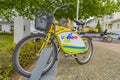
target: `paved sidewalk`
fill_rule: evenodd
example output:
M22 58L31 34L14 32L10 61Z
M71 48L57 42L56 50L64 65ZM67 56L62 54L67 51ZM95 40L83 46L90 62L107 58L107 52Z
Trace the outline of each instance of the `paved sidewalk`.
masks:
M59 56L59 61L57 73L56 78L56 80L120 80L120 53L119 51L120 47L119 47L120 45L115 45L111 43L102 43L95 41L93 41L94 49L94 54L92 58L88 63L83 65L79 65L74 59L69 57L70 58L65 58L61 53ZM115 49L115 50L113 49L114 47ZM118 50L116 49L119 48Z
M120 44L114 43L102 42L99 41L99 39L93 39L93 44L94 44L101 47L106 48L113 51L118 52L120 53Z

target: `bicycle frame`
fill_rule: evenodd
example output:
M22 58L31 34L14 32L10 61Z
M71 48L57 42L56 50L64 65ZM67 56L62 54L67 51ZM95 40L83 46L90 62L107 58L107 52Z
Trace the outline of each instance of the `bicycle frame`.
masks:
M54 34L56 39L58 42L61 49L64 53L71 54L79 54L84 52L88 50L86 47L84 40L75 32L68 28L66 28L61 26L57 26L51 25L51 27L49 31L48 30L47 38L45 44L41 47L43 48L46 43L47 45L51 37L51 34ZM78 35L80 39L83 44L81 44L85 47L81 47L79 50L76 46L76 49L72 48L74 47L71 48L69 47L69 49L64 47L70 46L72 46L70 43L69 45L70 40L71 39L65 40L69 42L67 44L63 44L60 38L59 34L63 33L67 33L66 32L72 33L77 35L77 37Z
M81 38L83 37L81 37L75 32L68 28L62 27L63 26L58 26L54 25L54 22L51 26L49 31L47 31L47 37L45 43L44 42L40 50L41 52L41 50L44 46L48 45L49 41L51 38L51 34L54 34L55 37L58 42L61 49L64 53L71 54L77 54L82 53L88 50L88 48L87 48L85 43L83 39ZM65 4L63 5L58 7L57 6L53 12L53 14L57 11L55 10L68 6ZM75 40L71 40L73 39L77 39ZM72 35L72 39L71 38Z
M36 70L40 68L37 67L41 67L41 72L37 72L40 73L40 76L45 74L46 73L53 67L55 62L56 62L58 50L57 47L61 46L60 47L63 53L66 53L65 56L69 56L69 55L74 57L76 61L80 64L84 64L88 62L90 59L93 53L93 46L91 40L89 38L82 36L84 37L79 36L76 32L72 31L71 29L60 26L54 25L54 22L50 22L50 24L48 24L52 26L43 26L46 24L42 24L42 25L38 27L45 27L47 28L42 30L47 32L44 33L44 34L37 32L40 34L34 34L24 37L16 46L13 52L12 60L13 64L14 67L16 71L24 76L29 78L32 79L34 79L30 77L37 77L35 76L30 76L35 73ZM26 44L24 43L28 43L29 45L29 41L33 43L32 45L30 44L29 50L32 50L32 51L27 52L28 54L32 52L32 54L39 57L38 62L37 60L37 65L35 65L35 68L37 69L34 69L35 71L29 71L22 66L21 65L21 58L22 60L20 53L24 53L22 49L23 49L25 45L26 48ZM57 7L54 12L54 14L57 9L65 7L67 5L64 5ZM56 44L55 40L59 42L58 43L59 45L60 46L55 45ZM85 55L78 55L76 54L80 54L81 53ZM35 48L35 51L33 50L30 48ZM47 18L46 17L42 17L46 20ZM39 29L37 30L41 30L43 29ZM37 44L37 42L39 43L41 44ZM53 18L55 17L53 16L52 16ZM52 20L50 19L48 19L48 20ZM48 54L48 55L45 54L49 53ZM44 60L41 59L45 58L44 59ZM45 55L40 55L43 54ZM38 66L41 65L43 66ZM46 21L45 23L47 23ZM40 50L39 48L40 46ZM44 48L45 46L45 50ZM32 57L31 59L33 59ZM49 48L46 48L47 47ZM44 61L45 60L47 61Z

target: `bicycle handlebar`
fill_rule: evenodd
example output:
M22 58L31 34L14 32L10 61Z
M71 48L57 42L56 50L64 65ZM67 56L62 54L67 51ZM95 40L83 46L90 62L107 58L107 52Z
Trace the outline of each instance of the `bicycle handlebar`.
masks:
M68 6L68 4L66 3L64 4L59 6L54 9L53 14L55 13L57 9L63 8Z

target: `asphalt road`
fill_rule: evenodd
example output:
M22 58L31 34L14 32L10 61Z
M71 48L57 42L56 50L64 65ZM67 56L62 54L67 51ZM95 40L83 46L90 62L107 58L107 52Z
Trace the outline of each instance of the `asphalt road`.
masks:
M120 47L120 40L113 40L113 42L112 43L102 42L101 42L97 39L93 39L94 53L91 59L87 64L81 65L76 62L74 58L68 57L69 58L64 57L64 54L63 56L62 51L59 55L59 59L58 66L56 74L56 79L54 80L120 80L120 49L119 51ZM24 80L21 78L17 79L12 79L15 80Z
M59 62L57 71L56 80L120 80L120 49L119 51L120 47L120 44L116 44L117 42L119 43L119 41L116 42L116 43L112 43L100 42L96 40L93 40L94 52L94 54L92 58L88 63L83 65L79 65L74 59L69 57L67 58L64 57L63 54L60 54L59 57Z
M120 44L120 40L114 38L111 43L118 44ZM94 41L100 42L99 38L93 38L93 42Z
M112 43L119 44L120 44L120 40L116 39L113 39Z

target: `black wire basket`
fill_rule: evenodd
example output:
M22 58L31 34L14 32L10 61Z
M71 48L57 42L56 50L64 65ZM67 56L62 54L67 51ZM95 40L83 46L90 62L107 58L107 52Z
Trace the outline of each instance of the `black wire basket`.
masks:
M41 9L37 11L36 10L35 17L35 29L43 31L48 31L50 29L51 25L52 23L53 25L53 18L54 18L53 14L49 11L45 9Z

